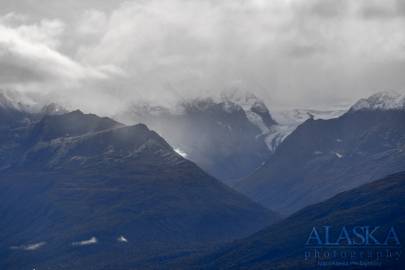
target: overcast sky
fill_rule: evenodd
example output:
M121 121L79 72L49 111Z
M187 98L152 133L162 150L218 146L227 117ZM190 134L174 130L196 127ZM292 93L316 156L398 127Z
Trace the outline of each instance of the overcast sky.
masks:
M106 0L0 0L0 88L13 89L26 92L33 92L72 106L99 113L110 113L133 101L142 100L153 100L160 104L198 95L214 95L223 90L236 88L253 92L264 98L269 105L276 107L324 107L350 103L359 98L378 91L387 90L405 91L405 0L179 0L144 0L128 1Z

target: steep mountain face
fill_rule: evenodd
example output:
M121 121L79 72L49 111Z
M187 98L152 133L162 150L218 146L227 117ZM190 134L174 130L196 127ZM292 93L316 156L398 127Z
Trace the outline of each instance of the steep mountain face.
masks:
M223 92L221 95L221 100L226 103L231 104L235 104L241 107L245 112L249 120L254 124L261 129L263 133L266 133L268 129L277 124L277 123L273 118L269 110L265 104L262 100L252 93L234 90L234 91Z
M273 225L249 237L233 243L195 261L196 269L342 269L403 269L405 261L403 254L403 244L405 240L405 171L342 193L324 202L307 207L279 223ZM320 267L319 262L350 262L340 268L332 265ZM330 243L339 243L334 245L327 245L324 225L329 227ZM344 227L347 231L351 244L345 236L338 242L338 236ZM370 265L355 265L360 261L382 263L374 268ZM370 237L365 243L366 229L380 244L376 242ZM361 237L354 235L352 229L356 227ZM313 231L314 227L319 234L319 242ZM314 250L318 250L318 258L314 259ZM395 233L387 237L392 227ZM341 251L348 252L349 256L343 256ZM381 226L372 233L376 226ZM381 256L377 258L377 251Z
M27 128L27 132L15 144L12 158L8 159L8 166L0 171L0 258L0 268L5 269L56 269L111 269L146 268L197 249L201 246L230 240L253 232L278 219L277 215L267 210L220 183L214 178L208 175L191 162L178 155L167 142L144 125L126 126L107 118L75 112L59 115L49 115Z
M26 133L28 129L32 124L35 118L35 116L31 114L24 110L25 106L15 101L9 92L0 90L0 171L5 168L9 167L9 161L13 156L15 150L21 141L21 139Z
M236 185L237 189L272 209L288 214L293 212L305 206L328 198L339 192L352 188L388 174L403 170L405 162L405 110L357 110L355 105L351 110L339 118L327 120L319 120L309 119L297 128L279 147L274 155L259 169Z
M195 162L205 170L216 177L228 183L247 175L262 164L272 153L266 145L266 136L265 131L269 130L275 123L265 105L256 98L252 97L245 100L235 100L228 97L218 101L207 99L190 100L180 104L177 113L166 108L147 106L134 106L129 114L129 121L127 116L127 122L143 122L161 134L181 154Z
M230 91L222 93L220 99L201 99L187 100L177 106L175 110L146 103L133 105L128 111L114 117L126 123L145 123L164 136L173 147L181 154L192 160L208 172L228 184L232 185L240 179L249 175L273 154L284 139L306 120L310 118L319 119L328 119L342 115L346 110L341 109L328 111L316 110L305 110L277 111L274 118L263 101L255 95L241 91Z
M40 120L43 116L48 115L59 114L67 112L63 107L54 103L45 106L41 108L39 104L18 92L9 90L4 90L0 89L0 128L3 133L23 127L25 127L31 124L36 121Z
M32 129L35 128L36 136L41 136L41 129L48 124L47 121L53 121L51 116L56 115L66 114L68 111L58 104L52 103L42 107L37 103L24 97L17 92L0 90L0 171L9 168L20 156L29 143L28 137L31 136L31 140L34 141L40 138L34 138ZM64 133L63 136L68 136L70 132L76 132L81 128L83 129L90 128L91 131L91 119L85 123L80 123L73 115L69 115L70 119L65 119L66 123L64 122L57 123L58 126L53 131L49 130L46 132L55 132L54 137L59 135L55 133ZM42 134L46 136L52 136L52 134ZM106 126L109 120L104 120ZM76 130L67 130L73 128ZM85 125L90 125L89 127Z

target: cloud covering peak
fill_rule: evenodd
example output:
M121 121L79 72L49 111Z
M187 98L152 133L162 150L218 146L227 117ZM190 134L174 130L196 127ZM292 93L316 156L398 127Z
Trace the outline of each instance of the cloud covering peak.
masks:
M217 95L221 91L233 88L240 88L256 93L273 106L318 106L351 101L382 89L403 89L405 60L405 8L402 0L377 1L373 0L287 0L211 1L159 0L114 2L110 1L90 1L83 5L76 0L48 8L44 0L44 11L33 9L32 14L27 14L27 1L16 0L18 8L2 16L0 20L0 87L13 88L23 91L33 91L66 101L72 106L107 114L117 110L126 103L142 99L165 103L202 95Z

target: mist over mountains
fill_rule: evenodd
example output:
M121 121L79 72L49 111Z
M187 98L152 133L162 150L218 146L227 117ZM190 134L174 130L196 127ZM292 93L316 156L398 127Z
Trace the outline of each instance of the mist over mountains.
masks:
M285 213L291 213L307 205L318 202L340 192L402 169L405 163L404 149L405 145L405 110L403 110L403 101L398 104L397 99L391 93L379 93L357 103L347 112L340 117L328 120L309 118L287 137L274 154L264 165L252 174L235 185L237 189L269 207ZM368 104L362 107L358 104ZM283 194L289 194L288 198Z
M174 106L161 106L145 102L134 103L123 109L119 114L113 115L111 117L127 124L145 123L164 137L178 153L195 162L205 170L214 176L227 183L233 183L246 176L265 162L274 152L280 143L300 124L312 116L324 118L330 118L342 111L300 110L293 110L277 111L277 115L281 122L274 118L262 99L249 92L237 90L223 92L219 97L190 99L186 99ZM59 114L67 111L62 104L52 103L46 104L44 100L34 100L12 91L4 91L4 105L22 112L27 112L37 114Z
M156 264L159 260L156 256L177 256L186 250L191 252L213 244L234 239L253 232L279 219L279 215L264 208L221 183L181 156L159 135L142 124L128 127L111 119L74 111L66 114L36 115L23 115L28 121L18 122L15 129L9 129L8 135L1 138L0 143L2 162L0 173L1 207L1 237L0 264L2 268L17 269L24 267L54 267L86 269L91 265L96 268L109 267L123 267ZM36 256L32 257L29 250L35 250Z
M405 90L405 0L163 0L39 0L0 0L0 270L237 270L241 269L284 270L405 270L404 252Z
M62 104L51 103L42 107L34 103L28 105L16 94L7 92L0 96L0 195L1 232L0 266L11 270L26 267L88 269L89 265L97 269L195 268L200 269L234 268L293 267L300 264L301 239L312 225L319 226L341 214L339 206L344 204L344 213L353 213L344 221L351 225L363 222L383 223L382 214L391 215L394 226L402 226L400 201L402 174L356 189L362 185L404 169L405 159L404 97L396 93L382 92L358 101L348 110L296 110L284 112L284 118L275 118L268 107L257 97L251 94L224 96L219 100L213 98L186 100L175 110L150 104L135 104L126 112L115 117L133 125L127 125L111 118L84 113L79 110L67 111ZM297 237L294 241L285 234L288 228L293 228ZM368 190L359 203L353 194L363 194L363 190ZM285 240L285 247L282 252L275 245ZM345 190L349 192L329 199ZM372 213L365 219L365 213Z
M168 140L171 145L187 158L194 161L208 172L229 184L233 183L246 176L259 167L269 158L288 135L300 124L312 116L324 118L329 118L342 113L342 111L296 110L279 112L280 118L283 123L279 123L272 115L269 109L262 100L253 94L242 91L223 92L220 98L185 99L174 108L176 109L146 103L135 104L127 110L114 117L128 123L143 122L157 131Z
M266 144L266 137L269 131L277 124L270 114L266 106L254 96L246 97L243 103L227 98L217 101L211 98L203 99L186 100L178 105L177 111L170 110L169 108L157 107L150 105L141 106L135 105L126 113L117 119L127 118L125 122L143 122L167 138L170 144L187 158L194 161L211 174L225 181L231 181L246 176L268 158L273 151Z

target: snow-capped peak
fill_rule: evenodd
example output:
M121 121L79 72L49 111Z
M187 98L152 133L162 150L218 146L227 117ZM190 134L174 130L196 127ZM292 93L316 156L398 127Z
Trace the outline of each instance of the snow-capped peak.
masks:
M385 92L380 92L373 95L365 99L361 99L351 107L351 111L379 110L405 110L405 95L394 91L383 91Z
M225 102L230 102L238 105L242 107L245 111L255 107L263 111L264 112L268 112L266 105L255 95L253 93L237 89L234 89L229 91L225 91L221 93L221 100Z
M221 93L221 100L226 104L235 104L241 107L245 112L249 120L255 125L260 128L263 134L268 133L272 126L278 124L272 117L267 107L263 101L254 94L250 92L245 91L238 89L232 89L234 90L226 91Z

